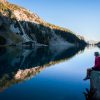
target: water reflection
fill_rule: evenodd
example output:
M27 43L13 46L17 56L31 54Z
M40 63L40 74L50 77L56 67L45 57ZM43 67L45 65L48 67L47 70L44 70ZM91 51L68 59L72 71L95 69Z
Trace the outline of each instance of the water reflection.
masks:
M1 91L10 86L16 83L21 82L24 80L25 80L34 76L44 69L49 66L63 61L68 60L75 56L78 53L83 52L81 51L85 49L83 48L76 48L72 47L74 48L60 49L54 50L48 47L36 48L32 49L16 48L8 47L10 48L0 48L0 91Z

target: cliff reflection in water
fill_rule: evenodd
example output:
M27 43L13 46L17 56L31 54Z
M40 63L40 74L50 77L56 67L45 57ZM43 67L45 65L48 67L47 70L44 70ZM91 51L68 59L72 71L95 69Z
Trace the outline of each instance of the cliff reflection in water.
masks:
M0 91L1 91L10 86L16 83L21 82L25 80L34 76L47 67L49 67L51 65L59 63L63 61L68 60L73 57L80 52L83 52L81 51L85 49L83 48L84 49L79 48L69 48L61 50L57 49L59 50L54 49L56 50L51 49L48 47L38 48L30 49L26 49L14 48L10 47L8 48L0 48Z

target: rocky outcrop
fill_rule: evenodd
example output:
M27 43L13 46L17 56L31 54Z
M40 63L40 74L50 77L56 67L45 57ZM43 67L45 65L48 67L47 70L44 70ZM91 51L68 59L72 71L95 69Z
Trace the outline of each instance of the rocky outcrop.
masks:
M92 71L90 79L90 90L92 94L93 92L92 96L92 100L100 100L100 71Z
M100 100L100 71L92 71L90 77L90 88L88 89L87 87L85 92L83 92L83 93L85 97L86 100Z

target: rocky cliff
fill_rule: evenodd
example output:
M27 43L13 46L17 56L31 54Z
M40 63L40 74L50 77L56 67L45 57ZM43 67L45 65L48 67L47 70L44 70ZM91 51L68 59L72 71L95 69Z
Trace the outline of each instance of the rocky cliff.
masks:
M56 45L61 44L66 45L74 45L72 44L81 45L86 44L83 37L75 35L73 32L67 29L57 26L54 25L46 22L42 19L36 14L22 7L10 3L5 0L0 0L0 45L15 44L21 44L25 43L25 44L29 43L41 45Z

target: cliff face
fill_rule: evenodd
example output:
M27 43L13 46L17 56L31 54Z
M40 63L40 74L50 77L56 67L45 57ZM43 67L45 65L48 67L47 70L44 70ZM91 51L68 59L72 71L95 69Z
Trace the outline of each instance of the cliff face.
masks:
M7 44L19 44L29 42L31 42L35 44L48 45L55 45L60 44L67 45L65 44L69 45L78 44L76 45L83 44L81 45L86 44L83 37L79 38L81 37L74 34L74 33L67 29L56 26L52 24L46 22L37 15L38 14L33 13L26 9L13 4L11 4L5 0L0 0L0 45ZM4 3L5 2L7 3Z

